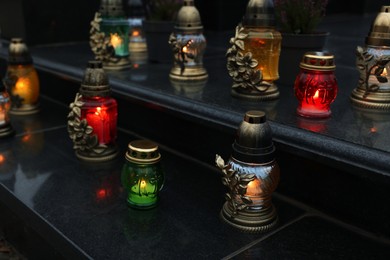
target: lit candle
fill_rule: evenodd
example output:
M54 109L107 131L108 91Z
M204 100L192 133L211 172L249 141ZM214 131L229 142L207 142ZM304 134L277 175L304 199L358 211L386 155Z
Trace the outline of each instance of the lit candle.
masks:
M137 37L141 35L140 34L138 30L133 30L132 35L133 37Z
M261 194L261 189L260 184L261 184L259 180L257 179L252 180L254 181L249 182L247 186L246 195L251 196L257 196Z
M2 125L6 123L5 118L6 120L6 112L4 108L2 108L4 107L0 105L0 125Z
M88 125L90 125L93 129L93 133L97 135L100 144L106 144L110 142L111 141L110 132L110 119L108 114L107 113L107 108L102 106L103 107L97 107L91 111L87 113L86 120L87 118Z
M122 43L123 42L120 36L116 33L112 34L111 35L110 44L111 42L111 44L115 49L119 47Z

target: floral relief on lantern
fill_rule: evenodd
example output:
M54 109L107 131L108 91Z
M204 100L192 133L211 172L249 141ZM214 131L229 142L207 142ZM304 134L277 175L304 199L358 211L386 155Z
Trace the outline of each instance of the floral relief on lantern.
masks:
M73 142L74 143L73 148L87 153L92 153L101 154L106 150L107 146L99 143L98 135L93 134L94 129L88 123L87 118L81 119L81 110L84 104L81 100L82 96L77 92L74 102L69 105L71 110L68 116L68 131Z
M365 99L370 93L378 91L382 87L380 86L390 88L389 76L387 72L389 68L390 56L390 51L388 55L381 55L377 56L368 50L358 46L356 50L357 60L357 67L359 71L360 75L359 80L359 85L365 89L363 96Z
M235 89L245 89L250 91L252 90L260 92L264 92L268 90L271 84L263 80L262 72L258 69L256 69L259 63L253 56L251 52L242 53L245 51L245 44L243 40L248 37L248 33L244 33L244 28L240 25L236 27L236 33L234 37L230 39L230 44L232 44L232 47L228 49L226 56L227 58L227 67L229 74L233 79L234 82L232 88Z

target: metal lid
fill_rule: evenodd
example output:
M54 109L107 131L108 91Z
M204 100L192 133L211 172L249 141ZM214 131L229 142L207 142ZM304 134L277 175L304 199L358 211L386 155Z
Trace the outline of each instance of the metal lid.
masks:
M275 148L273 144L272 137L272 132L270 127L267 121L265 112L253 110L246 112L244 119L241 123L237 131L237 135L235 140L232 146L233 148L232 157L240 161L248 163L267 163L272 162L275 158Z
M336 67L334 61L334 57L335 56L330 53L326 52L306 52L303 57L301 62L300 63L300 68L311 70L324 71L334 71Z
M81 85L80 90L80 94L86 97L92 97L97 96L104 97L110 95L110 89L108 77L103 68L103 65L101 61L89 61L86 69L84 75Z
M390 6L382 6L381 9L373 23L368 37L366 39L366 43L367 45L378 46L390 46Z
M125 156L126 159L131 162L145 164L150 164L158 162L161 158L161 156L158 150L158 145L151 141L147 140L137 140L130 142L128 145L128 149Z
M245 26L255 26L274 27L275 25L274 10L273 1L271 0L250 0L247 6L245 14L242 21L242 25Z
M27 45L25 43L22 38L12 38L9 47L9 49L8 64L15 65L28 65L33 63L33 61L28 49Z
M123 5L122 0L101 0L100 10L99 11L103 17L111 18L124 17L125 15L123 8Z
M203 26L201 22L201 18L199 12L195 6L194 5L194 0L184 0L183 5L179 10L177 16L175 25L175 29L185 31L193 31L202 30Z

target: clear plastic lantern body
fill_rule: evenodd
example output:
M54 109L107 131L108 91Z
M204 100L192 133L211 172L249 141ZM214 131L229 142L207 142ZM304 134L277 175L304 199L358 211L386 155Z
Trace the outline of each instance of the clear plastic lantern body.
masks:
M250 199L253 202L247 206L246 211L258 211L258 210L270 208L272 203L271 200L271 196L277 186L279 182L280 174L280 170L278 165L275 160L268 163L262 165L253 163L244 163L237 160L232 157L229 161L230 168L236 171L238 175L249 174L254 174L255 178L247 184L246 190L244 196ZM245 204L242 200L241 194L235 192L233 200L238 204Z
M389 91L390 89L390 62L386 63L385 67L383 69L380 74L380 76L386 78L386 80L379 81L376 74L375 73L378 66L374 66L376 62L382 58L380 57L390 56L390 48L385 46L381 47L375 46L368 46L366 49L368 54L372 55L373 57L368 63L368 68L372 68L370 72L369 71L368 81L368 85L369 87L373 85L379 86L379 90Z
M115 56L121 57L125 57L129 55L129 25L127 19L113 18L103 18L101 25L101 30L105 33L107 37L110 37L110 42L113 47L115 51Z
M84 104L81 108L81 120L86 118L88 125L92 127L93 131L90 135L97 135L99 144L106 145L114 144L116 140L117 136L117 104L116 100L110 97L82 97L81 100Z
M255 27L245 26L243 32L249 35L244 40L245 52L252 52L252 58L257 60L258 62L256 69L262 71L263 79L264 80L271 83L279 78L279 73L278 71L282 37L279 32L271 28L259 28Z
M294 88L295 95L299 102L297 112L301 117L324 118L331 116L330 104L333 102L337 95L338 89L337 81L333 71L324 71L310 70L301 68L300 72L297 76L295 81Z
M8 93L4 91L5 92L0 92L0 128L5 125L9 124L10 120L9 119L9 115L8 115L10 108L11 105L10 100Z
M40 88L39 80L38 75L35 69L31 63L27 65L8 65L6 78L11 80L15 80L15 82L9 90L8 90L12 98L13 102L12 107L15 108L32 106L36 106L38 104Z
M203 33L193 34L189 34L177 33L176 36L178 44L182 48L174 55L177 55L174 60L178 60L184 62L185 67L189 68L194 67L203 66L203 57L206 47L206 40Z
M144 35L142 24L142 19L140 18L129 18L128 20L130 28L129 31L129 51L132 52L137 52L146 51L147 48L146 43L146 39Z
M160 162L157 162L149 164L145 163L138 163L127 161L123 167L122 172L122 184L127 192L127 202L129 206L134 208L145 209L152 208L156 206L158 201L158 192L162 189L164 181L164 176L162 167Z

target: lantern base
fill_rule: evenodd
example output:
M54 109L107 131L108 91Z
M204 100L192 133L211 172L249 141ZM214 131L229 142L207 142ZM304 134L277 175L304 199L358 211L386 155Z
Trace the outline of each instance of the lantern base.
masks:
M298 107L296 111L299 116L307 118L316 118L321 119L330 117L331 113L331 110L325 110L307 109L303 109L302 107Z
M208 79L208 74L206 70L201 66L193 67L185 67L183 71L182 70L180 66L176 65L174 65L174 66L171 70L169 76L171 80L184 81L203 81Z
M231 93L232 96L235 97L242 99L255 101L259 101L274 100L279 98L279 91L277 87L273 82L272 85L265 91L250 90L241 88L232 88Z
M229 202L225 202L225 203L220 213L221 219L228 224L242 231L252 233L266 232L275 227L278 222L278 218L274 207L271 203L271 206L260 210L247 210L237 211L237 214L235 214Z
M157 201L149 204L141 204L135 203L133 202L128 199L127 201L127 205L132 208L140 210L146 210L154 208L157 206Z
M116 57L112 58L116 61L110 61L104 60L103 63L103 68L107 70L122 70L127 69L131 67L131 64L128 56L124 57Z
M17 107L11 107L11 109L9 111L10 114L15 115L29 115L38 113L40 111L40 107L39 104L32 105L28 104L27 106L27 104L16 108Z
M390 92L388 91L383 91L379 90L374 92L372 91L371 90L367 96L366 93L365 89L359 87L355 89L352 92L350 97L353 104L359 107L371 109L384 110L390 110Z
M15 134L15 132L11 125L8 123L0 127L0 138L4 138L9 137Z
M111 147L107 147L105 151L99 154L92 152L89 153L78 150L76 150L76 156L80 159L84 161L91 162L99 162L108 161L113 159L118 155L118 151L115 145Z

